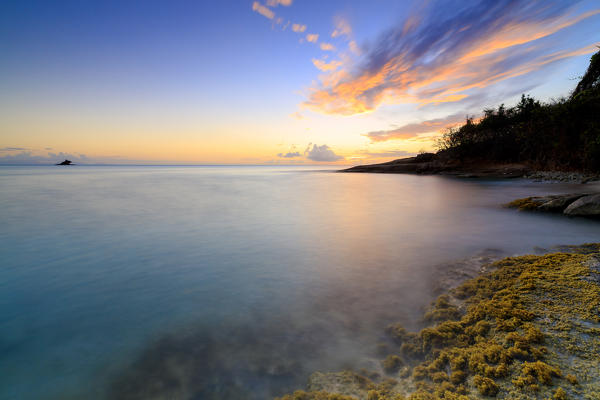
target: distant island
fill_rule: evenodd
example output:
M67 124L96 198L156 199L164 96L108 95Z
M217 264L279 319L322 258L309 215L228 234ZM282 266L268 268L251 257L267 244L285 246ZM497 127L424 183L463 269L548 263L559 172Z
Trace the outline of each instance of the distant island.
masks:
M56 164L54 165L74 165L71 160L65 159L64 161Z
M523 94L517 106L506 108L503 104L495 109L483 109L483 117L477 120L469 116L462 126L448 129L437 142L438 152L420 154L415 157L400 159L384 163L351 167L340 172L444 174L471 177L520 177L541 171L553 171L568 174L579 173L595 178L600 176L600 52L592 56L587 71L569 97L544 103Z

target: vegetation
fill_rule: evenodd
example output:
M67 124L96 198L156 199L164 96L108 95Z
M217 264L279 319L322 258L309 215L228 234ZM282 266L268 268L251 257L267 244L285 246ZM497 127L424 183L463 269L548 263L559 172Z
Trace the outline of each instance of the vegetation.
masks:
M467 117L465 125L450 129L443 135L438 144L439 150L438 155L453 160L468 162L481 160L502 163L526 163L538 169L600 171L600 82L600 51L591 57L590 66L570 97L543 103L529 96L523 95L520 102L514 107L506 108L503 103L496 109L483 109L483 117L478 120Z
M521 211L531 210L535 210L540 206L539 202L534 201L532 197L526 197L528 198L523 198L514 200L507 204L508 207L512 208L516 208Z
M544 399L593 398L600 390L600 359L596 356L600 351L600 244L569 247L563 252L539 256L510 257L490 265L491 272L466 282L433 302L430 310L424 314L424 322L432 324L417 332L409 332L397 323L387 329L389 355L382 361L380 371L366 372L315 373L311 378L307 391L285 396L281 400L343 399L392 400L501 398Z

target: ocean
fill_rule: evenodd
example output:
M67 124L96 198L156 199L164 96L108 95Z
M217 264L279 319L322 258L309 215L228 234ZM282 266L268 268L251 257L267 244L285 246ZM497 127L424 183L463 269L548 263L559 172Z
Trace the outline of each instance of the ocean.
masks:
M547 214L521 213L501 205L518 197L582 191L582 185L539 183L523 180L480 180L433 176L336 173L332 166L77 166L1 166L0 174L0 399L204 399L267 398L301 387L312 372L368 366L385 326L396 321L417 330L423 310L439 292L440 280L469 262L550 250L552 246L600 241L598 222Z

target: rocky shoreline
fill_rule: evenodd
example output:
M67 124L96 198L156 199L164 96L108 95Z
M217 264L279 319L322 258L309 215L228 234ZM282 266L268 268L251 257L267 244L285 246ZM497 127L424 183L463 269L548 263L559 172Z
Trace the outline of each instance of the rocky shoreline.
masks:
M326 373L314 372L305 389L280 397L280 400L426 400L447 399L461 400L495 398L544 399L565 400L571 398L595 399L600 391L600 360L597 356L600 350L600 243L578 246L564 246L556 253L506 258L488 265L488 272L463 283L437 299L423 316L428 326L417 332L410 332L398 324L390 325L377 349L379 356L369 369Z
M534 211L554 213L561 213L568 216L578 216L596 218L600 217L600 193L593 194L589 193L577 193L573 194L553 195L539 197L530 197L517 199L505 205L510 208L516 208L520 211Z
M429 175L446 175L464 178L486 178L491 179L524 178L538 181L584 183L595 181L600 181L600 174L572 171L542 171L525 164L515 163L508 164L504 163L495 163L479 160L466 162L462 162L432 153L424 153L416 156L378 164L362 165L352 167L338 171L348 173L399 173Z

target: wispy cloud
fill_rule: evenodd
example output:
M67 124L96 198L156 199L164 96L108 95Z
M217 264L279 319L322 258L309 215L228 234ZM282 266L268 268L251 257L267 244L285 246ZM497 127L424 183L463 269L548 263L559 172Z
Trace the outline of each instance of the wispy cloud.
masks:
M363 150L358 153L371 158L385 158L392 157L397 158L404 157L408 157L416 155L416 153L403 150L392 150L377 152L372 152L367 150Z
M360 55L360 49L356 41L352 40L353 41L350 41L348 45L351 52L355 54L356 55Z
M341 17L338 17L334 18L334 24L335 28L332 33L330 37L335 38L341 36L345 36L350 37L352 34L352 29L348 21Z
M372 131L365 134L372 142L379 142L396 139L409 139L424 133L437 132L441 131L449 127L454 126L465 121L466 113L460 112L461 113L456 113L443 118L433 119L428 120L417 123L412 123L404 125L400 127L389 130Z
M577 15L572 14L576 2L517 0L511 1L481 0L467 3L431 2L429 7L410 17L403 23L386 31L370 45L364 46L361 60L347 62L341 69L321 78L320 82L310 90L308 98L303 104L310 109L323 113L349 115L374 110L381 104L403 102L423 104L461 101L471 94L500 81L530 73L550 64L569 57L593 52L595 48L592 43L588 45L579 43L579 47L556 51L551 41L541 40L600 12L600 9ZM336 27L337 35L341 35L342 30ZM359 46L352 46L357 52Z
M306 25L294 23L293 25L292 23L292 31L299 33L301 33L305 31L307 27Z
M281 158L292 158L299 157L303 156L299 153L301 152L296 151L296 152L278 153L278 155L277 156Z
M315 67L324 72L333 71L340 67L342 64L342 62L338 60L334 60L330 62L329 63L323 60L316 59L312 59L312 61L315 66Z
M304 153L307 159L318 162L332 162L339 161L344 159L344 157L336 154L329 146L325 145L320 145L310 143Z
M267 0L267 5L271 7L277 7L278 5L287 6L291 6L292 2L292 0Z
M307 34L306 36L306 40L309 42L316 43L318 40L319 34Z
M334 51L335 49L335 48L332 44L324 42L323 42L321 43L320 44L320 49L324 51Z
M275 17L275 13L272 10L258 2L259 1L254 1L252 5L252 10L269 19L273 19Z
M28 150L27 148L17 147L2 147L4 148L0 148L0 152L7 152L20 151L24 151Z

